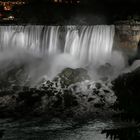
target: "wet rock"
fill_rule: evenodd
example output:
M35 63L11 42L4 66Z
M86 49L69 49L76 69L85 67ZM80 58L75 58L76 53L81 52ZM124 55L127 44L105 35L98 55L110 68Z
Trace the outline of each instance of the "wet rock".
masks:
M101 84L100 83L96 83L95 86L98 90L99 89L101 88Z
M93 89L93 94L98 94L99 92L99 90L97 89Z
M92 113L92 117L95 116L97 116L97 111L99 116L100 115L102 116L105 112L106 114L106 110L111 111L110 107L116 102L116 97L112 90L103 83L97 82L85 81L87 82L83 82L72 85L70 88L73 89L73 86L77 85L77 88L74 92L73 90L73 95L75 95L78 103L78 105L75 109L74 114L78 116L85 114L89 115L90 117ZM110 92L106 93L103 91L106 90ZM100 87L96 86L99 85L100 85Z
M86 82L84 79L89 78L86 71L83 69L78 69L74 70L68 69L68 72L67 70L63 73L60 74L62 79L60 80L64 85L66 82L66 86L62 85L65 87L60 86L56 86L56 81L44 81L40 86L40 87L31 88L26 86L27 87L22 87L22 89L14 91L15 90L7 91L0 91L0 117L4 116L9 117L16 116L20 117L24 116L41 116L39 117L48 116L52 116L49 118L58 117L63 118L65 115L65 119L70 117L74 118L78 116L83 116L83 114L88 117L92 115L89 114L97 115L97 111L99 115L100 114L103 114L114 104L116 100L116 96L114 95L112 91L105 83L86 80ZM82 80L84 80L85 81L79 82ZM108 91L109 92L104 92L104 91Z
M132 23L132 26L131 23L126 23L124 24L119 24L115 26L116 28L116 37L119 41L119 45L117 46L121 47L119 48L125 51L127 50L127 51L131 52L131 55L134 55L136 51L138 42L139 40L140 27L139 24L135 23Z
M88 102L90 102L94 100L94 98L90 98L92 97L88 98Z
M64 96L63 94L64 100L64 107L66 108L70 108L78 105L78 102L76 96L74 96L71 92L67 91L64 91Z
M103 107L105 105L102 103L96 103L95 102L94 107L99 108Z
M68 68L64 69L56 78L55 77L53 81L57 82L61 82L60 83L62 87L67 87L72 84L86 80L89 80L90 78L87 71L85 69L81 68L74 69L70 68Z

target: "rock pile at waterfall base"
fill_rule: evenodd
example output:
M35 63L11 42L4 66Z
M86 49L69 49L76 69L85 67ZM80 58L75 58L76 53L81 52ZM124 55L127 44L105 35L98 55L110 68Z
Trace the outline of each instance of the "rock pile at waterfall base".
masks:
M83 81L87 80L91 79L90 78L87 71L85 69L81 68L74 69L70 68L66 68L59 74L58 75L58 76L54 78L54 82L59 83L62 88L70 86L72 84Z
M44 116L52 118L53 117L78 118L79 117L90 117L103 116L107 114L109 113L107 112L113 112L111 108L114 103L115 103L116 99L116 97L110 88L110 87L105 84L101 82L92 82L88 80L86 81L84 80L88 78L88 76L85 70L81 69L78 69L82 72L80 73L79 71L72 69L66 69L56 77L54 81L46 81L40 85L41 86L37 88L21 87L13 87L13 89L5 91L0 90L0 117L11 117L40 116ZM62 77L58 79L60 80L55 80L59 78L57 77ZM60 82L62 85L60 86L59 87ZM63 85L67 83L66 86ZM69 80L72 79L71 81Z

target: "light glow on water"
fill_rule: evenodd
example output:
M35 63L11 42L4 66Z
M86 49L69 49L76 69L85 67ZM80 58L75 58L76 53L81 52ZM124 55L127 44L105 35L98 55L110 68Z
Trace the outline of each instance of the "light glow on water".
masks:
M101 26L79 26L81 27L73 26L65 26L63 32L61 26L1 26L0 29L0 45L2 49L7 48L14 47L18 48L29 49L33 51L34 52L41 52L51 54L67 53L71 55L73 57L87 63L93 63L91 64L100 63L104 63L110 56L112 51L114 35L114 28L113 24L112 26L103 25ZM64 43L61 42L63 41Z

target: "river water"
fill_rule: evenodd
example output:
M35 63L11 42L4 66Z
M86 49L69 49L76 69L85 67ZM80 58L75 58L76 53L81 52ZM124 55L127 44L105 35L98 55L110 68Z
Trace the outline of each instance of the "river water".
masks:
M87 123L82 122L78 123L70 121L68 122L64 121L56 120L50 122L39 119L25 120L19 120L5 119L1 119L0 122L0 135L2 136L2 140L111 140L111 137L105 137L108 135L104 134L101 134L102 131L106 129L106 130L111 129L121 128L125 127L129 127L130 125L129 123L125 122L108 120L97 120L86 122ZM132 123L130 124L132 125L134 124Z

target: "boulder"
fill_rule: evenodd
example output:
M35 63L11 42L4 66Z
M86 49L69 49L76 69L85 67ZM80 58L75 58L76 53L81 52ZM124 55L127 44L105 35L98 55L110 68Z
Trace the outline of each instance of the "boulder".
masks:
M82 68L73 69L71 68L66 68L56 77L55 77L53 81L56 81L54 82L59 83L60 81L60 85L63 87L67 87L71 85L72 84L76 84L74 83L80 82L85 80L89 80L90 78L88 74L87 70L86 70Z

